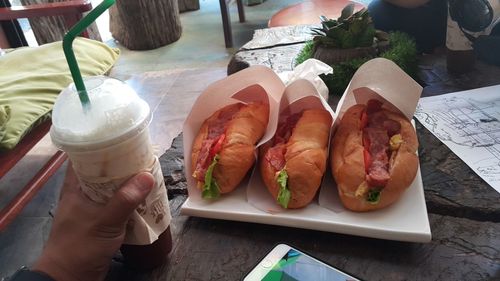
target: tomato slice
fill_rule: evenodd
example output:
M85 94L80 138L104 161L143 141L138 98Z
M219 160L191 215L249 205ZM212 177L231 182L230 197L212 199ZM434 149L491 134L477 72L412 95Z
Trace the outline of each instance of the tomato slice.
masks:
M370 149L371 142L367 135L368 134L363 133L362 141L363 145L364 148L368 150Z
M219 153L222 148L222 145L225 139L225 134L221 134L218 139L212 147L209 154L209 159L213 159L217 153Z
M371 157L370 152L366 149L365 148L363 152L365 168L365 171L368 175L368 170L371 164Z
M368 124L368 116L366 112L366 110L362 112L360 122L360 130L364 129Z

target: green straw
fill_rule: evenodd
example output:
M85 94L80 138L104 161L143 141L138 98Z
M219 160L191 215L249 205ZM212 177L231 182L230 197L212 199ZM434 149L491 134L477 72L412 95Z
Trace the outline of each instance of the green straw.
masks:
M105 0L91 11L73 27L72 27L64 37L63 42L63 48L69 67L71 73L83 108L86 110L90 107L90 102L87 91L85 87L79 67L72 46L72 44L76 36L80 34L105 11L115 3L115 0Z

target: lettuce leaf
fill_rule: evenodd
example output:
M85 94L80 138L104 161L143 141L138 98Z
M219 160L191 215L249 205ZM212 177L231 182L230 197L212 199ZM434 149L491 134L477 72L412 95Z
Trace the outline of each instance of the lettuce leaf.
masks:
M287 187L287 183L288 175L285 169L282 169L279 173L277 179L278 184L280 185L280 189L277 197L277 201L283 208L287 208L289 201L291 197L291 193L289 189Z
M215 199L219 197L220 195L220 189L212 175L216 164L218 163L219 158L220 158L218 154L217 153L214 157L212 162L207 169L205 176L205 181L202 192L202 198L207 199Z
M378 204L380 200L381 190L379 189L370 189L367 194L366 201L370 203L371 204Z

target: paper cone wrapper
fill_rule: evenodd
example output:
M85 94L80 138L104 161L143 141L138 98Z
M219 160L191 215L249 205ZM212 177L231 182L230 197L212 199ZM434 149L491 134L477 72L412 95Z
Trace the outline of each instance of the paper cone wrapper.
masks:
M335 111L337 115L334 125L334 131L343 115L351 106L358 104L366 104L369 99L377 99L383 103L383 108L393 111L399 111L410 120L412 119L417 107L422 91L422 87L403 71L392 61L382 58L377 58L369 61L364 64L357 70L339 102ZM339 198L335 182L331 173L330 164L326 176L321 187L318 201L321 206L335 212L341 212L346 210L342 205Z
M332 125L335 118L335 114L324 98L320 94L315 87L309 80L299 79L292 83L286 88L281 100L280 103L279 117L283 117L287 115L298 113L308 109L323 109L329 112L332 117ZM257 164L249 181L247 188L247 199L249 203L258 209L270 213L279 213L287 210L283 208L276 202L276 198L273 198L271 194L267 189L262 179L259 167L259 164ZM280 118L273 120L277 124L273 124L274 129L273 136L275 134ZM258 159L259 163L263 159ZM326 151L330 151L328 147Z
M191 176L193 172L191 169L191 154L193 142L196 137L203 122L216 111L228 105L240 102L246 103L253 102L262 102L269 105L269 120L267 130L258 145L267 141L273 136L277 122L279 110L279 103L283 94L285 87L283 83L277 75L269 68L262 66L252 66L216 82L210 85L198 98L195 102L184 124L183 131L183 143L184 149L185 171L189 195L190 199L201 204L211 204L221 200L228 200L230 194L221 196L218 200L204 200L201 196L201 191L197 188L195 179ZM240 186L245 185L243 180ZM238 192L239 187L234 192Z
M392 61L382 58L377 58L369 61L362 65L353 76L349 84L337 106L335 111L338 118L335 123L339 121L345 112L351 107L356 104L364 103L373 98L378 99L384 102L384 107L401 111L409 120L412 119L422 92L422 87L402 70Z

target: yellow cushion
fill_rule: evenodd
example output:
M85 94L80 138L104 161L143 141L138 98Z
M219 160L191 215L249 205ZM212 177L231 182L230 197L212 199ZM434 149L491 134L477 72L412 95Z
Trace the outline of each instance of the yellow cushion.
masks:
M10 106L6 105L2 105L4 106L0 106L0 141L3 139L6 134L7 122L9 121L10 117Z
M0 122L0 142L0 149L12 149L32 127L49 117L55 100L60 91L73 81L62 48L62 42L58 41L33 48L20 48L0 57L0 108L10 107L10 118L3 118L4 122ZM104 43L84 38L76 38L73 47L83 77L97 75L102 75L108 72L119 57L119 50L108 47Z

